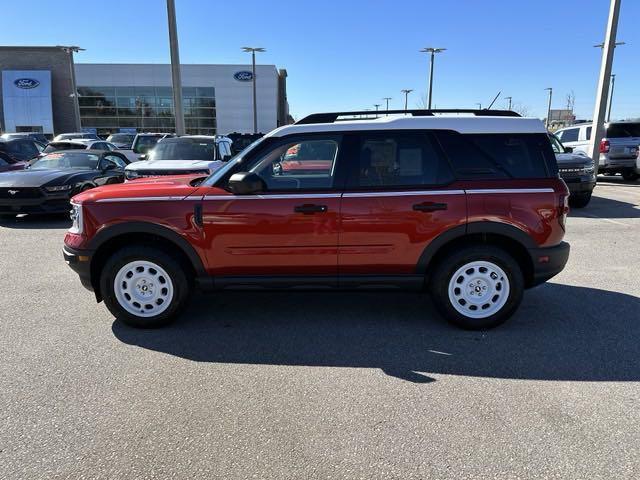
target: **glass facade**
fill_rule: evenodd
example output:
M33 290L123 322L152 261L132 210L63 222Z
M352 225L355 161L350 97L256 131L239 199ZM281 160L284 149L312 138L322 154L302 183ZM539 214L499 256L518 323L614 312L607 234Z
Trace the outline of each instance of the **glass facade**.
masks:
M175 132L175 124L172 91L171 87L138 86L134 87L90 87L81 86L77 87L82 128L95 128L98 135L107 135L119 132L121 128L129 129L134 128L139 132ZM216 130L215 91L213 87L183 87L182 92L186 134L214 135Z

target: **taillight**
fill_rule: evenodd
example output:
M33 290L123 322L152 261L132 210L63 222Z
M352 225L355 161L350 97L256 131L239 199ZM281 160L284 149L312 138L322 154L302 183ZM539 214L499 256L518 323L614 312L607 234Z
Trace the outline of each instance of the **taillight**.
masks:
M599 150L600 153L608 153L610 149L610 142L607 140L606 139L602 139L600 143Z
M558 218L560 226L565 229L566 218L569 211L569 207L568 200L569 196L565 194L560 194L558 204Z

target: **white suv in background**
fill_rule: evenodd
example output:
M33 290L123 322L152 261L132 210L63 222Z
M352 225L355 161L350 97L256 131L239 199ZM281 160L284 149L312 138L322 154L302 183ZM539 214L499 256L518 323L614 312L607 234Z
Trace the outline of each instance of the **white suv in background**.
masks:
M232 141L228 137L220 136L181 136L183 137L166 138L159 140L155 147L149 152L147 160L134 162L128 165L125 170L125 180L133 180L139 178L186 174L198 174L209 175L222 166L224 162L231 158L231 149Z
M638 159L640 140L640 122L610 122L605 125L605 134L600 144L599 173L616 174L620 172L625 180L635 180L640 178L640 164ZM570 147L576 152L583 152L592 157L590 142L592 127L592 123L583 123L560 129L554 133L560 140L565 147Z

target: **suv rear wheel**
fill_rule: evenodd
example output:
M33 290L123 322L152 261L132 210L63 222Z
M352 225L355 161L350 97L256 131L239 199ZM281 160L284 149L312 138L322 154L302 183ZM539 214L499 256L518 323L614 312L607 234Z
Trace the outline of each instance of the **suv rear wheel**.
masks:
M491 246L477 246L475 247L466 247L449 255L438 264L431 280L431 296L438 310L450 322L465 329L484 329L494 327L506 321L514 312L522 300L524 285L522 270L516 261L502 249Z
M162 250L149 247L137 246L123 248L112 255L106 263L101 273L100 286L106 306L113 315L125 323L134 327L151 328L169 324L184 306L187 300L189 291L187 278L181 265Z

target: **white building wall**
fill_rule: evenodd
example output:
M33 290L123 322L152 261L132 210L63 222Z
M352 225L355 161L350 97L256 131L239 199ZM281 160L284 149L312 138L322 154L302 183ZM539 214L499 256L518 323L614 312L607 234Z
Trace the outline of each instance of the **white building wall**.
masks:
M41 127L44 134L54 134L53 122L51 88L51 72L47 70L4 70L2 74L2 87L4 118L4 130L8 132L16 132L16 126ZM18 83L21 79L29 81L34 86L30 88L19 88Z
M200 65L182 64L181 69L183 87L215 87L217 133L224 134L234 132L253 133L252 81L241 82L235 79L234 74L240 71L251 71L251 65ZM77 86L97 87L102 86L154 86L171 87L171 66L167 64L75 64ZM278 81L278 74L275 65L256 65L257 84L258 130L264 134L277 127Z

